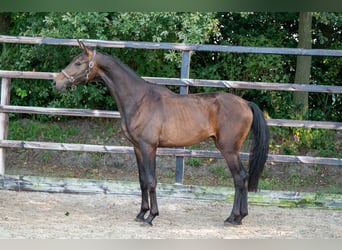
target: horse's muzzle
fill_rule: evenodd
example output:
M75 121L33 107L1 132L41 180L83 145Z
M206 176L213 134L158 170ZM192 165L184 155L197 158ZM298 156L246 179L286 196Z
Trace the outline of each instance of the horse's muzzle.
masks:
M51 82L52 87L58 91L65 91L66 87L65 84L61 84L61 83L58 84L56 80L53 80L52 84Z

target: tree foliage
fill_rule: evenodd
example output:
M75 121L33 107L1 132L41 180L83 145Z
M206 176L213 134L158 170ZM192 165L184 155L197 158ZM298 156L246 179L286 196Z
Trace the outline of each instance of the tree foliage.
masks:
M211 44L297 48L298 28L298 13L193 13L159 12L143 13L75 12L23 13L12 13L10 17L10 30L5 34L16 35L68 38L165 42L207 43ZM195 78L274 82L294 82L296 56L200 52L192 54L190 77ZM49 82L40 80L13 79L11 103L18 105L88 108L114 109L115 105L104 86L97 84L82 85L74 92L61 94L53 91ZM77 47L36 45L2 44L0 69L14 70L58 72L80 51ZM175 51L126 49L100 49L118 57L142 76L179 77L181 54ZM312 36L312 48L341 49L341 40L342 13L313 13ZM257 103L274 118L295 118L291 92L279 91L228 90ZM342 95L332 94L309 93L309 119L342 121ZM341 85L342 70L341 59L336 57L312 57L311 84ZM191 92L206 91L214 91L209 88L195 88Z
M173 12L167 13L121 13L71 12L64 13L53 12L49 13L13 13L11 19L13 23L9 34L14 35L51 37L62 38L85 38L111 40L122 40L170 42L205 43L219 34L218 21L214 13L177 13ZM75 93L67 93L61 94L51 91L51 86L45 81L13 80L12 103L20 105L66 107L93 108L111 109L115 108L112 100L104 86L93 84L87 86L83 85L77 89ZM13 45L4 44L1 57L0 68L8 70L31 70L53 72L58 72L79 52L79 48L63 46L47 46ZM140 74L146 76L179 77L181 54L174 51L121 49L103 49L106 51L117 56Z

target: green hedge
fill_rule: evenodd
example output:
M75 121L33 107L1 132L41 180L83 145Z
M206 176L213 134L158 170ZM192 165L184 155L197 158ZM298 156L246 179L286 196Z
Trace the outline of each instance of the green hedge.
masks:
M298 13L178 13L174 12L128 13L67 12L31 13L11 13L11 23L8 35L38 36L61 38L85 38L109 40L150 41L161 42L178 42L273 47L297 47L296 36L298 28ZM204 52L197 52L192 55L190 75L191 78L276 82L293 82L296 56L244 54ZM116 109L115 104L104 86L97 84L84 85L71 93L57 93L46 80L13 79L11 94L11 104L29 106ZM53 72L58 72L68 64L72 58L80 52L78 47L16 44L1 44L0 68L4 70L15 70ZM179 77L181 56L180 52L174 51L100 48L105 52L116 55L133 69L143 76ZM283 91L228 90L256 103L273 118L295 118L296 109L292 101L292 93ZM313 30L313 48L341 49L341 32L336 32L342 24L342 13L314 13ZM335 94L309 93L310 108L306 118L318 120L342 121L342 96ZM341 85L342 71L342 59L333 57L313 57L312 66L312 84ZM205 88L191 88L191 92L216 91L219 89Z

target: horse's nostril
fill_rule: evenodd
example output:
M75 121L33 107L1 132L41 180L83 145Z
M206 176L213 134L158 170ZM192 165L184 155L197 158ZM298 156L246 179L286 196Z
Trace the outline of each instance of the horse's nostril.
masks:
M56 81L53 81L52 84L53 87L56 87Z

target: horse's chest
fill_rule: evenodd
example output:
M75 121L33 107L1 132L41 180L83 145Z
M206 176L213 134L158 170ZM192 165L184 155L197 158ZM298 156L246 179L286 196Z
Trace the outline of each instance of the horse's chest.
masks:
M121 125L121 129L123 133L127 138L129 140L132 142L134 141L134 140L126 123L124 122L122 122Z
M128 123L124 121L121 124L121 129L123 133L127 138L129 140L134 144L139 140L139 133L136 131L138 130L132 123Z

